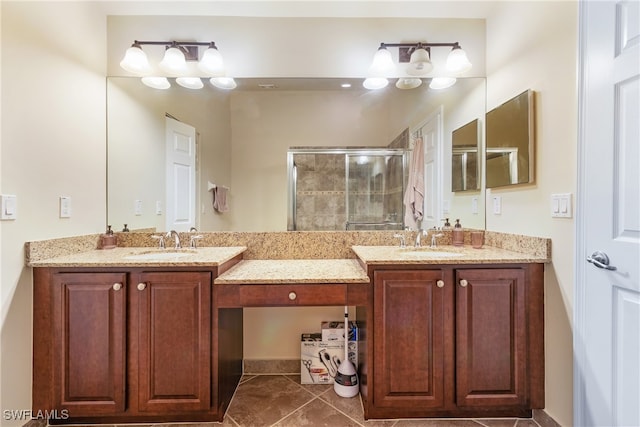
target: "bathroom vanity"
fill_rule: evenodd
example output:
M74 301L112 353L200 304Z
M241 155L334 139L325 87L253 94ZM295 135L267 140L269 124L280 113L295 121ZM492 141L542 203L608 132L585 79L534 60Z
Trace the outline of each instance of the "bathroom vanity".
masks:
M355 257L347 259L279 260L242 259L247 247L203 247L192 253L168 255L146 248L118 248L107 251L99 250L34 262L34 351L33 410L56 410L69 416L51 423L90 423L221 421L242 374L243 307L354 306L359 324L360 383L366 418L530 416L532 408L544 408L543 260L506 250L442 247L437 250L416 250L385 246L352 246Z

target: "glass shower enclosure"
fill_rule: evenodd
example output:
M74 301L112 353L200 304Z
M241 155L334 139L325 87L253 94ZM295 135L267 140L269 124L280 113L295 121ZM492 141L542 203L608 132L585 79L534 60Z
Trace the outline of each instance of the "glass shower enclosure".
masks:
M287 152L288 175L288 222L287 229L291 231L330 230L403 230L404 207L403 199L408 161L407 152L403 149L375 148L292 148Z

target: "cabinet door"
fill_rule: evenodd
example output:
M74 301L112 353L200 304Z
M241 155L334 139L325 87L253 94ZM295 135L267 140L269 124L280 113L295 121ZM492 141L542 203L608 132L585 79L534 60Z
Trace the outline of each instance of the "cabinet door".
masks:
M471 269L456 271L456 359L457 405L461 407L504 406L518 406L526 404L526 349L525 272L521 269Z
M137 326L137 409L142 412L160 412L209 410L211 402L211 274L202 272L163 272L134 274L131 288L132 302L136 302Z
M60 273L53 276L52 284L53 312L53 375L54 407L67 410L70 417L89 415L112 414L124 411L125 407L126 293L124 288L126 277L125 273Z
M439 270L407 271L388 271L374 271L374 397L374 406L384 408L442 408L445 402L445 337L452 335L451 314L447 310L452 308L453 286L449 278L449 286L445 286L445 274Z

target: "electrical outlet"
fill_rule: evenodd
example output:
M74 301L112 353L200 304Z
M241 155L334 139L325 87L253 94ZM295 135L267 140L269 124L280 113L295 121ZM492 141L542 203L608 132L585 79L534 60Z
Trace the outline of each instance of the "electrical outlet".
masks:
M471 213L473 214L477 214L479 213L478 208L478 197L472 197L471 202Z
M156 200L156 215L161 215L162 213L162 202L158 200L157 202Z

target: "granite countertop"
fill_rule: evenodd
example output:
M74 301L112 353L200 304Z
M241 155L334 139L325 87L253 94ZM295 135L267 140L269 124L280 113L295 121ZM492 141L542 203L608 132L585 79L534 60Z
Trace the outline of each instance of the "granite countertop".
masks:
M352 246L354 253L365 263L369 265L382 264L489 264L514 263L542 263L550 261L544 257L485 246L479 249L475 249L469 246L458 247L446 245L435 248L424 247L418 248L411 247L401 248L397 246Z
M149 267L156 267L178 266L182 267L197 266L214 266L222 264L238 255L243 253L247 248L243 246L235 247L200 247L196 249L183 248L179 250L142 247L120 247L112 249L86 251L68 255L55 257L31 262L29 266L36 267L134 267L138 266Z
M356 259L314 259L312 260L244 260L237 264L214 280L214 284L264 284L319 283L327 284L336 283L370 283L369 277Z

